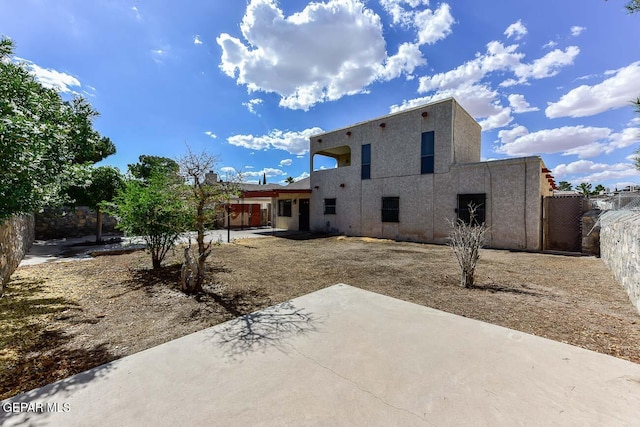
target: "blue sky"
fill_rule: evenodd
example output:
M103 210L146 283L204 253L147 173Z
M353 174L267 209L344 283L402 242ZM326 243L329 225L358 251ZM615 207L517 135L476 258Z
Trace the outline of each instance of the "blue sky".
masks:
M640 183L640 174L629 160L640 140L640 115L635 114L629 102L640 95L640 16L626 13L623 0L502 1L352 0L313 2L286 0L217 1L121 0L0 0L0 33L16 41L16 57L25 61L40 81L69 95L76 93L84 95L101 114L94 126L117 145L117 153L102 162L124 170L142 154L176 157L185 152L185 143L197 151L204 149L220 157L219 170L240 169L249 183L266 174L268 182L280 182L289 176L300 178L309 174L308 137L315 133L331 130L453 95L482 125L482 156L484 160L540 154L558 181L601 183L612 188Z

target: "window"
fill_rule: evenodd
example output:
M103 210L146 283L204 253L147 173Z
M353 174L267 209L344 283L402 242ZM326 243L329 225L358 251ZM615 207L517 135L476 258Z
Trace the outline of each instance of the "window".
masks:
M278 216L285 217L291 217L292 215L292 202L291 198L286 200L278 200Z
M382 197L382 222L399 222L399 197Z
M330 199L324 199L324 213L325 215L330 214L336 214L336 201L335 197Z
M457 210L458 218L465 222L466 224L470 224L471 221L469 209L470 203L475 209L474 224L479 225L485 223L486 219L486 214L485 210L486 204L486 193L480 194L458 194L458 205Z
M421 142L421 174L430 174L434 173L434 131L422 133Z
M361 179L365 180L366 179L370 179L371 159L371 144L363 144L362 147L362 156L361 175Z

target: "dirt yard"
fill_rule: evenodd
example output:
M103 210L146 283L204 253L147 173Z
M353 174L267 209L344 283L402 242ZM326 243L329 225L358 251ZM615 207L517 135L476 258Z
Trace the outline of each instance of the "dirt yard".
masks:
M0 400L247 313L338 283L343 283L468 317L496 324L640 363L640 317L629 301L625 292L598 258L576 257L483 250L477 273L476 288L460 288L454 257L448 247L361 238L327 237L297 240L269 237L242 240L216 248L211 260L210 283L202 296L185 296L176 287L179 270L178 250L165 262L167 266L157 273L150 270L150 256L141 252L70 262L53 263L19 268L8 285L5 296L0 299Z

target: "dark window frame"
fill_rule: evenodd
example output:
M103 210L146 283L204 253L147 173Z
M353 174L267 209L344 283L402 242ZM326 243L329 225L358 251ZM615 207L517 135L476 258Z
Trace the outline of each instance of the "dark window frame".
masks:
M336 198L325 198L324 201L324 214L327 215L335 215L336 213Z
M423 132L421 135L421 174L433 174L435 167L435 135L433 130L428 132Z
M457 207L456 211L458 219L462 220L466 224L470 224L469 203L473 203L476 208L475 217L473 221L474 225L483 225L486 221L486 193L473 193L469 194L457 194Z
M363 144L361 147L361 179L366 180L371 179L371 144Z
M399 223L399 209L400 211L399 197L382 197L381 204L381 222Z
M281 217L292 217L292 199L282 199L278 200L278 216Z

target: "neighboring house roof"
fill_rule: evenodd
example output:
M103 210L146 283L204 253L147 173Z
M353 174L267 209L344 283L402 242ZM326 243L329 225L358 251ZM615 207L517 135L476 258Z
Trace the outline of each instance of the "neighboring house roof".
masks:
M241 184L242 197L246 198L255 197L278 197L279 194L294 193L311 193L310 182L310 178L308 177L284 186L277 184L268 184L264 185L254 184Z

